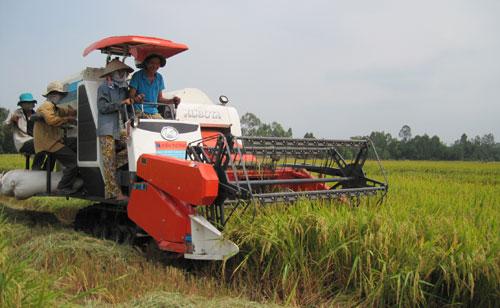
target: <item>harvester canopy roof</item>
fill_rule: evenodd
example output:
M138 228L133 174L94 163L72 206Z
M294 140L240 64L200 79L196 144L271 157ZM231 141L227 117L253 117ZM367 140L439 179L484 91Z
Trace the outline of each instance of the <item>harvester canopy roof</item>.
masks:
M107 37L92 44L85 49L83 53L84 57L95 50L102 50L100 52L112 55L127 56L133 56L137 62L142 62L149 54L157 54L167 58L171 57L188 49L188 46L184 44L172 42L172 41L159 38L142 36L114 36L112 37Z

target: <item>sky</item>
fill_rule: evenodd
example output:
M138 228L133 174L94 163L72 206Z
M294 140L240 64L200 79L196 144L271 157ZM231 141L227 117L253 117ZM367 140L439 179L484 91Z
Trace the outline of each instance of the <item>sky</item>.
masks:
M458 139L463 132L471 137L491 133L500 141L500 0L433 0L405 1L370 0L250 1L185 1L152 0L134 1L61 1L52 0L36 1L0 0L0 107L15 109L20 92L32 92L37 100L42 101L41 95L50 81L69 77L86 67L104 66L105 58L99 51L82 58L83 48L104 37L120 35L144 35L168 39L189 45L189 50L168 60L166 67L161 69L168 90L192 87L202 89L215 103L223 93L241 115L251 111L265 122L277 121L286 128L291 127L296 138L311 131L316 137L338 139L368 134L372 131L385 131L396 137L402 125L410 125L413 134L437 135L448 144Z

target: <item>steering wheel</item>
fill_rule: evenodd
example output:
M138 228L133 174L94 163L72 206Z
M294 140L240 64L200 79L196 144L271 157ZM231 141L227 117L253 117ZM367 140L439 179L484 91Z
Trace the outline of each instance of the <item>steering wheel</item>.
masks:
M175 106L171 104L166 104L168 105L164 105L163 118L166 119L175 119L176 115L176 111Z

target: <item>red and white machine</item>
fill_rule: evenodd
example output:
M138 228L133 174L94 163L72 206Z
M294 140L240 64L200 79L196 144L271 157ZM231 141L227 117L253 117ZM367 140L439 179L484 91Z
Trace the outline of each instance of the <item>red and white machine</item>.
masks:
M123 192L130 196L127 204L104 199L103 168L96 134L97 112L97 89L101 82L99 78L103 68L87 68L65 82L69 94L63 102L77 109L78 126L67 133L78 138L78 164L84 187L75 197L99 201L96 205L81 211L77 216L76 227L99 236L109 237L122 241L139 236L150 238L162 250L179 254L191 259L218 260L226 259L238 253L238 247L220 233L230 216L245 210L250 204L274 202L291 202L301 197L313 199L329 199L344 196L358 196L387 191L387 183L367 178L362 169L372 144L367 140L339 140L242 137L237 109L227 106L227 98L222 96L217 104L200 90L191 88L163 93L165 98L174 95L182 98L177 110L170 110L170 119L157 120L129 118L123 121L128 133L127 149L128 164L120 167L119 173ZM163 39L139 36L119 36L102 39L85 49L84 56L95 50L99 50L110 57L134 57L139 64L151 53L170 57L189 49L186 45Z

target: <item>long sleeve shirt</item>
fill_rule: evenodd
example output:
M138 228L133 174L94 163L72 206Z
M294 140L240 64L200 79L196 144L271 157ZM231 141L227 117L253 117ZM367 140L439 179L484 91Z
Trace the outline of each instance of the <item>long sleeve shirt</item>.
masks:
M70 107L58 107L50 101L45 101L37 110L37 114L39 114L43 117L44 121L36 121L34 127L34 145L36 153L44 151L51 152L55 152L59 150L64 146L63 141L63 130L58 127L68 122L64 117L76 114L75 110Z
M25 142L29 141L29 140L33 139L32 135L32 131L30 131L30 118L23 112L22 108L19 108L14 111L10 112L4 123L12 128L14 144L18 152L21 149ZM11 120L14 115L18 118L17 123Z
M98 117L97 136L113 136L116 141L120 139L121 122L120 115L124 116L124 109L121 102L128 97L128 87L109 86L106 81L98 88L97 104L98 110Z

